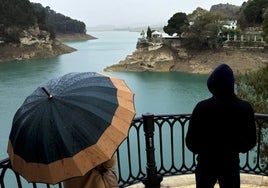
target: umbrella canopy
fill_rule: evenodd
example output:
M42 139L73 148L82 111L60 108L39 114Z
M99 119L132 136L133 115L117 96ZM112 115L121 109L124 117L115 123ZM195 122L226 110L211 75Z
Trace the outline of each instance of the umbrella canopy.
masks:
M106 75L92 72L87 72L83 73L70 73L56 79L51 80L39 87L29 96L25 100L14 116L13 123L9 137L8 152L13 169L30 182L42 182L54 184L72 177L81 176L99 164L111 158L114 153L123 140L127 137L130 125L135 115L134 99L134 95L123 80L114 78Z

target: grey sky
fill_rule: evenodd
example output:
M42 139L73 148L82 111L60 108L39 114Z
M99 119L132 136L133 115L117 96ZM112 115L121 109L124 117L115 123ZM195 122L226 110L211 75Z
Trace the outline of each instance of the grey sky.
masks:
M83 21L88 27L92 27L100 25L127 26L148 26L162 23L166 24L169 19L173 15L178 12L185 12L186 14L190 13L198 7L200 7L209 10L211 6L217 4L221 3L225 4L227 3L235 5L241 5L245 0L226 0L228 1L220 0L182 0L184 1L176 0L29 0L33 2L41 3L44 7L49 6L53 10L57 12L78 20Z

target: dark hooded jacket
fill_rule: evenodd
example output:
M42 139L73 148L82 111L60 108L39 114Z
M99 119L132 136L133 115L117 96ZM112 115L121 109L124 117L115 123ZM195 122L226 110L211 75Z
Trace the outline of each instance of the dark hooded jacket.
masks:
M192 113L186 137L186 144L189 150L198 155L198 161L214 162L235 160L239 162L239 152L246 152L255 146L256 142L256 129L253 109L249 103L236 97L234 90L234 85L235 81L232 69L227 64L222 64L215 69L209 77L207 81L207 87L212 94L211 98L202 101L197 104Z

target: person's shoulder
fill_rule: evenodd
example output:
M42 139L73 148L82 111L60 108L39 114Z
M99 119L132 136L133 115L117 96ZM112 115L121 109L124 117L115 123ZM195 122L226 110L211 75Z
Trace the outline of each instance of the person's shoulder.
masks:
M236 101L241 104L248 105L252 106L251 105L249 102L249 101L236 97Z
M207 98L209 99L205 99L200 101L196 104L195 109L197 110L200 109L198 110L203 110L211 106L212 100L212 98Z
M212 102L213 100L212 96L211 98L209 98L202 100L197 103L197 105L204 105Z
M253 109L253 108L250 102L246 100L239 98L236 99L236 100L239 106L240 106L246 109Z

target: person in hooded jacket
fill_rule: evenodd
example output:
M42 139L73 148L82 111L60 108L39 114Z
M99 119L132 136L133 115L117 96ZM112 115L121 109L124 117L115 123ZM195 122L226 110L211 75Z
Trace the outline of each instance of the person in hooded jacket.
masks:
M240 188L240 178L239 153L245 153L254 147L256 143L256 131L254 111L251 105L246 101L239 99L234 92L234 85L235 81L232 69L227 64L221 64L212 72L207 81L207 86L212 95L212 97L199 102L193 110L186 136L186 145L190 151L197 155L197 164L195 172L196 184L196 188L213 188L218 181L220 188Z

